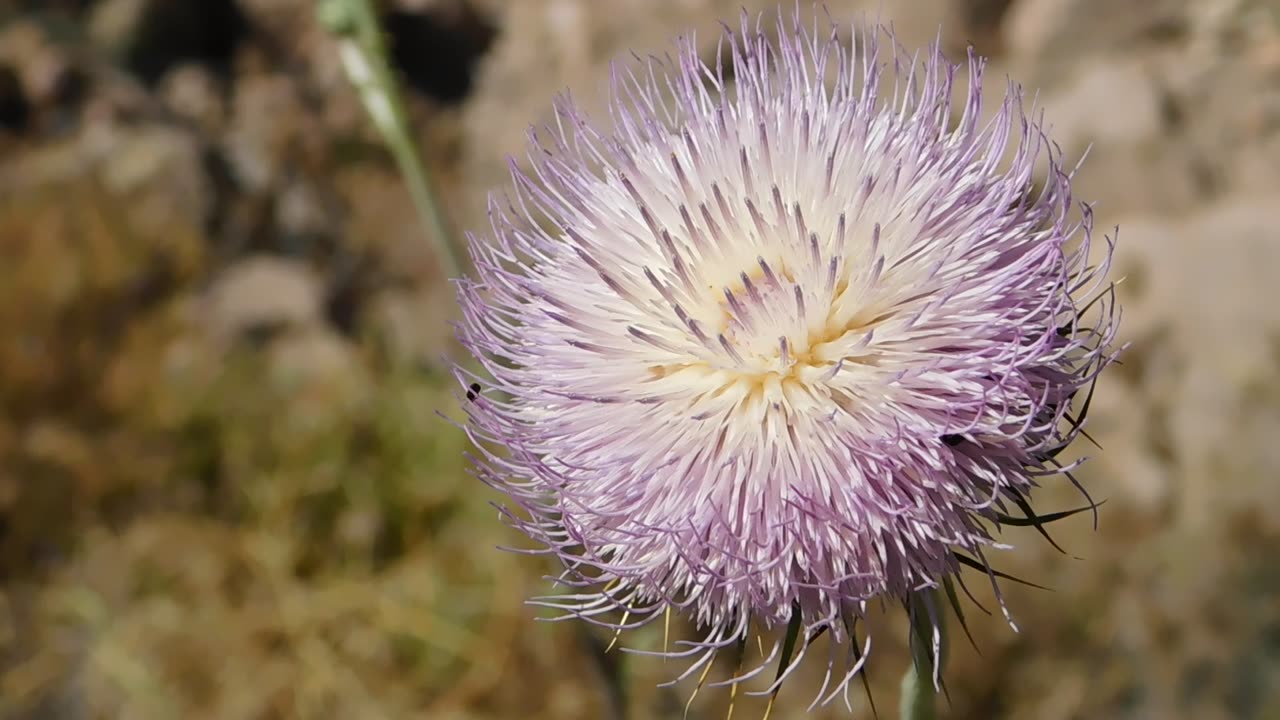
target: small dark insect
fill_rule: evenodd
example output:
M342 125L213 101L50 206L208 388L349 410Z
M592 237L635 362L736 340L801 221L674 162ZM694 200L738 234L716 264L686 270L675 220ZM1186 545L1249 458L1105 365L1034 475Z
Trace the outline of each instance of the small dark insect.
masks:
M466 396L468 401L475 401L482 389L480 383L472 383L467 391Z
M941 436L941 440L949 447L955 447L961 444L964 440L962 436L957 434L945 434Z

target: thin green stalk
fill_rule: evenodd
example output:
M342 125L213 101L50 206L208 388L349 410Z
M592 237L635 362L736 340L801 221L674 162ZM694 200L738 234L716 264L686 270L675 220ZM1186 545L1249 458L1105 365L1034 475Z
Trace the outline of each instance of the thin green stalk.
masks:
M939 596L933 589L914 594L908 602L911 625L911 646L912 662L902 679L899 718L903 720L936 720L935 657L934 646L935 620L938 639L937 662L941 665L945 662L946 638L943 605L937 601ZM941 673L941 667L937 667L937 673Z
M395 76L391 69L385 41L372 0L317 0L320 23L339 40L339 51L343 67L356 90L366 110L389 148L408 187L413 202L428 235L434 243L443 268L450 277L460 277L465 271L465 255L458 247L434 192L432 181L409 123Z

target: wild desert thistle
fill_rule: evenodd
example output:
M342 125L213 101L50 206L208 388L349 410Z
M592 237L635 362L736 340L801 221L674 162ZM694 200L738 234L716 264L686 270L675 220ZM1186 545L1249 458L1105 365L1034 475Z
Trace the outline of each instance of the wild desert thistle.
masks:
M1014 87L991 119L981 116L982 60L951 65L936 46L908 56L885 27L854 31L849 41L834 27L780 16L774 33L745 16L737 32L726 27L718 62L704 65L693 38L680 40L676 59L651 59L614 72L610 131L594 124L566 97L558 100L554 128L531 132L527 171L512 163L514 196L490 201L492 234L469 238L476 274L460 283L460 338L481 363L484 378L459 370L463 385L485 384L466 406L481 478L510 497L507 519L562 562L565 592L542 601L575 617L624 631L677 613L700 628L699 639L663 648L704 681L718 650L750 644L749 663L723 685L776 668L759 692L773 694L821 635L829 636L826 681L815 703L846 694L872 643L857 625L872 600L901 601L934 629L964 566L997 580L986 556L1001 525L1043 524L1029 504L1034 486L1072 469L1054 459L1079 433L1091 382L1113 357L1114 311L1105 280L1111 245L1090 265L1091 213L1070 200L1071 174ZM754 652L761 633L778 638Z

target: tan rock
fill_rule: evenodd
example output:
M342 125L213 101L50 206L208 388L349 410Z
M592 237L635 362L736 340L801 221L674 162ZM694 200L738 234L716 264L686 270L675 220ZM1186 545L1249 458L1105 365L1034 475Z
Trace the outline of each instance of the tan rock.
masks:
M180 117L195 124L206 132L216 133L221 130L226 118L226 106L219 83L207 68L195 63L187 63L176 67L165 74L161 80L158 92L161 99L171 111Z
M1188 22L1190 0L1150 0L1142 2L1115 2L1111 0L1020 0L1013 4L1005 18L1005 43L1011 55L1044 63L1071 65L1077 59L1104 50L1112 50L1129 47L1138 42L1178 33Z
M222 272L210 289L206 300L205 311L208 323L215 336L232 339L252 331L318 326L321 322L323 303L323 286L313 272L300 262L268 256L246 258Z

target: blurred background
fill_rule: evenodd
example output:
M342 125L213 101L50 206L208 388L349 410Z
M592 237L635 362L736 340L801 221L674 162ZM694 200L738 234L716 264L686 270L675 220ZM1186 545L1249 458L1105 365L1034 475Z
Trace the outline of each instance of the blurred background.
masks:
M656 689L678 666L602 652L608 640L573 624L538 623L523 599L546 590L548 564L494 549L522 542L495 517L492 494L466 475L461 434L437 414L458 415L448 367L453 299L393 163L363 113L309 0L0 0L0 718L457 718L614 719L679 718L692 685ZM991 58L988 92L994 104L1008 75L1034 93L1068 159L1093 148L1075 186L1079 199L1097 202L1099 233L1120 225L1116 263L1129 353L1100 383L1089 429L1102 446L1081 476L1105 504L1097 533L1086 516L1056 524L1062 556L1029 529L1009 533L999 567L1053 589L1006 588L1019 631L973 607L967 614L978 650L959 641L949 667L950 718L1280 718L1280 24L1277 0L828 0L837 21L877 9L910 47L940 37L956 59L969 43ZM483 230L485 192L506 185L505 155L522 153L526 125L546 121L551 94L568 87L590 111L602 110L608 62L626 50L663 50L676 34L695 28L713 58L719 20L773 6L763 0L388 0L383 15L415 128L453 228ZM897 683L906 661L901 618L885 614L868 675L880 715L893 718ZM821 679L815 666L783 691L774 718L799 718ZM724 692L703 692L688 717L724 718ZM1080 503L1071 489L1052 485L1040 498L1051 511ZM872 717L865 695L853 692L855 717ZM740 701L736 717L760 717L760 703ZM811 717L849 717L838 705Z

